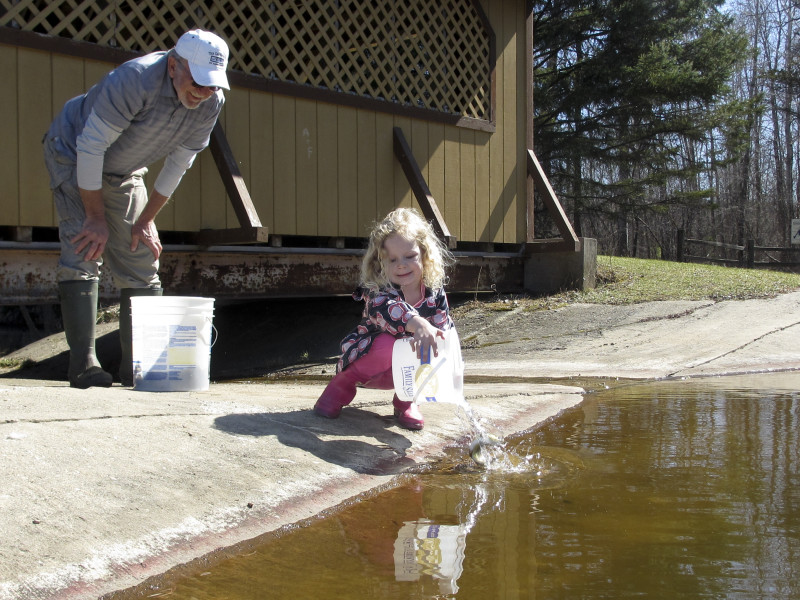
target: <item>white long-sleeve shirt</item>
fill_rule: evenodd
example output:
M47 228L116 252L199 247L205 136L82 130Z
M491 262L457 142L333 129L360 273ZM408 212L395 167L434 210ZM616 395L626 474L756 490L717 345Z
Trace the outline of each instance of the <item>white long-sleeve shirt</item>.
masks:
M211 133L224 103L224 94L220 91L191 111L180 103L167 70L167 52L157 52L127 62L110 72L84 95L71 99L53 122L48 135L55 138L59 153L75 165L79 187L90 190L101 189L103 174L125 176L165 157L164 167L156 179L155 190L167 197L173 193L187 169L193 164L196 154L208 145Z

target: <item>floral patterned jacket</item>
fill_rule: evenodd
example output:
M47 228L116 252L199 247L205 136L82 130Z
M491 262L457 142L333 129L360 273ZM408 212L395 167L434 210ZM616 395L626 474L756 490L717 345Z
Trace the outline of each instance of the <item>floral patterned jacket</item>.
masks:
M360 323L341 342L342 355L337 364L337 373L368 352L375 337L384 332L399 338L412 335L405 328L409 320L414 316L418 315L426 319L438 329L447 330L453 326L446 294L443 288L432 290L426 287L424 298L414 307L405 301L401 291L392 287L371 293L365 288L359 288L353 294L354 300L366 302Z

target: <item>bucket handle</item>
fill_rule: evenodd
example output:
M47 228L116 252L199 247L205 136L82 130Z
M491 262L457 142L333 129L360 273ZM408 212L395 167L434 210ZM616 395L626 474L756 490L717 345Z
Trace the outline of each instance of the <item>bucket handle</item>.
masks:
M207 317L207 320L211 323L213 342L212 340L209 346L209 350L214 347L214 346L218 340L219 336L218 330L217 329L213 323L212 319Z

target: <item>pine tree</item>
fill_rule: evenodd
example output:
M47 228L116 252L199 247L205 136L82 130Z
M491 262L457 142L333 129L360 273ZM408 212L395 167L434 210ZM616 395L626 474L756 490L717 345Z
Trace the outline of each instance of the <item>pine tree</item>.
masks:
M706 144L713 134L739 125L742 108L728 98L727 83L737 62L745 55L746 40L718 10L723 0L549 0L535 3L535 148L562 200L571 205L575 228L581 236L585 217L600 218L616 235L614 253L628 254L627 230L631 219L646 213L665 212L670 206L707 204L714 190L697 184L699 174L716 160L705 151L696 153L694 144ZM686 180L694 181L692 185L676 184Z

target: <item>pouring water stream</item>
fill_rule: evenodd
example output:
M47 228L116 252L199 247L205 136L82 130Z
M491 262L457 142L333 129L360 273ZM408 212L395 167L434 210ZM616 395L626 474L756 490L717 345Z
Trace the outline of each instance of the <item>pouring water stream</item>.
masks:
M399 397L405 397L418 404L425 402L444 402L456 404L459 413L467 423L471 434L469 449L470 456L476 464L490 468L495 458L503 452L504 443L501 436L490 432L483 426L464 396L463 387L464 362L461 354L460 343L457 333L454 328L447 331L438 357L427 356L424 361L416 355L407 338L396 340L393 353L393 369L395 384L395 390Z

